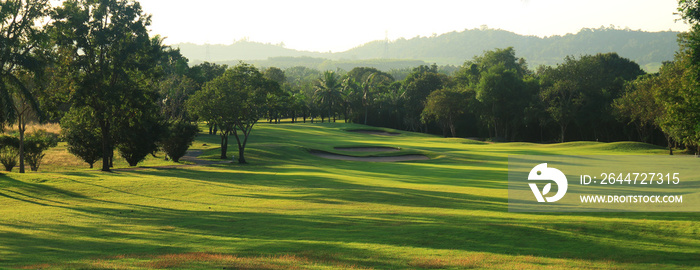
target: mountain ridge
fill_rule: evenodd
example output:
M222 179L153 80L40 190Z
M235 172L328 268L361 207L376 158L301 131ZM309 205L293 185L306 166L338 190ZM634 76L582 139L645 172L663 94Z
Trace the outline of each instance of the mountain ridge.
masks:
M173 47L180 48L181 52L194 63L206 61L220 63L229 63L244 61L263 66L272 66L279 63L275 59L284 58L283 68L294 65L294 58L299 58L299 65L315 68L324 67L334 67L329 62L355 63L361 65L366 59L376 63L381 59L391 60L389 64L381 66L385 69L391 69L393 64L402 63L397 68L405 67L406 63L435 63L439 65L459 65L489 49L514 47L517 57L524 58L532 69L540 65L555 65L563 61L566 56L578 56L588 54L615 52L621 56L632 60L648 71L655 72L664 61L671 61L679 47L677 41L678 32L670 31L650 32L609 27L602 27L597 29L585 28L574 34L558 35L546 37L529 36L498 29L472 29L459 32L455 31L428 37L400 38L389 42L382 40L372 41L342 52L314 52L285 48L283 44L268 44L242 40L229 45L198 45L190 43L173 44Z

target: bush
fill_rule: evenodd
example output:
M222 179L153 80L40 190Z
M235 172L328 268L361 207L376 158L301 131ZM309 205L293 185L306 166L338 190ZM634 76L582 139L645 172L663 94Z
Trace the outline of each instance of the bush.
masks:
M168 123L166 134L161 143L162 148L171 159L175 162L179 162L179 160L186 152L193 142L198 132L201 132L196 124L182 121Z
M102 157L102 142L98 126L93 119L95 119L92 111L88 109L73 108L61 119L61 130L63 139L68 143L68 152L80 158L87 163L93 168L93 164Z
M139 119L141 123L133 123L132 125L124 127L118 131L118 140L117 147L122 157L127 161L130 166L135 166L139 163L144 160L146 156L158 150L157 143L164 131L164 125L152 119Z
M4 166L6 171L11 172L13 168L17 165L17 158L19 154L19 150L16 148L12 146L3 146L0 150L0 162Z
M10 172L17 164L17 158L19 154L19 138L12 136L2 135L0 138L0 163L5 167L6 171Z
M49 149L49 148L57 146L58 142L58 138L55 134L47 132L44 130L38 130L34 132L27 135L24 142L25 160L29 164L32 171L38 171L39 166L42 160L45 155L43 152Z

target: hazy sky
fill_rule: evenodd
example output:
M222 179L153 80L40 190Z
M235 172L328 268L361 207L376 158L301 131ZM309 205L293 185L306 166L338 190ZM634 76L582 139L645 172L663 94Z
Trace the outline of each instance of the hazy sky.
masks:
M689 27L681 21L675 23L677 0L500 0L419 0L354 0L350 1L326 0L248 0L244 1L232 0L140 0L145 12L153 14L152 33L167 37L166 44L185 42L201 44L228 44L244 38L254 41L277 44L283 41L288 48L317 51L343 51L373 40L383 40L387 31L389 39L394 40L401 37L409 38L476 28L485 25L527 35L547 36L578 32L582 28L595 28L612 25L623 28L628 27L633 30L660 31L669 30L686 31Z

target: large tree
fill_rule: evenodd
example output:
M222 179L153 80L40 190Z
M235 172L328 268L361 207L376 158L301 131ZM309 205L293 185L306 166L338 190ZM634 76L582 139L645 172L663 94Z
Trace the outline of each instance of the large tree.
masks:
M280 94L279 84L264 77L262 73L253 66L242 63L228 70L221 76L205 84L202 90L194 94L188 101L188 108L202 120L206 120L214 123L220 128L221 142L221 159L227 159L228 136L233 134L237 142L239 153L238 160L241 164L246 163L244 151L253 128L260 118L264 116L266 102L269 97Z
M421 116L422 122L437 121L442 125L444 130L449 128L452 137L457 137L455 125L457 120L466 112L470 98L474 92L465 89L453 88L444 88L433 92L428 96L424 110Z
M677 54L676 61L665 64L660 71L656 87L659 87L654 92L655 100L663 107L659 122L660 128L674 140L694 150L693 151L700 152L700 90L698 87L697 70L692 67L697 67L690 63L691 59L686 51Z
M45 30L39 22L47 16L50 6L48 0L8 0L2 2L0 9L0 122L4 124L18 120L20 139L19 149L20 163L20 173L24 173L24 137L27 113L31 111L38 111L38 106L34 95L28 86L34 79L34 75L42 70L42 48L46 40Z
M663 80L658 74L651 74L649 75L641 76L635 80L627 84L625 93L619 98L615 100L614 105L617 114L628 121L635 126L640 141L650 143L652 142L652 136L654 129L660 129L660 122L664 115L664 109L662 105L656 98L664 87Z
M665 66L666 70L661 70L662 77L674 78L676 84L661 99L666 106L667 112L662 128L678 140L688 146L696 146L696 152L700 152L700 0L679 0L679 12L683 19L692 26L691 30L680 37L681 50L676 56L675 64Z
M498 139L508 140L512 140L515 134L518 122L522 118L521 116L527 105L526 88L523 79L515 69L506 69L506 65L497 65L492 67L487 71L480 74L480 78L479 83L476 88L476 99L482 103L482 108L481 113L493 132L493 136Z
M128 100L141 100L144 95L144 79L152 75L149 71L154 67L162 49L159 41L153 42L149 37L147 27L150 23L150 16L143 13L140 3L127 0L66 0L53 14L55 32L58 44L73 59L73 71L76 88L72 96L73 106L90 108L94 113L102 141L102 171L109 171L115 145L114 130L119 128L116 121L126 115L133 117L142 114L132 111L127 114L131 108L124 107Z
M574 81L563 79L553 83L552 85L542 89L540 93L540 99L544 102L546 112L548 112L553 120L560 126L560 142L564 142L567 128L579 113L586 97L582 89Z
M343 99L341 90L342 86L341 82L339 78L334 72L330 71L326 71L320 79L316 82L315 88L314 95L319 103L324 105L327 110L329 122L330 122L334 115L334 107L342 102Z
M421 124L420 118L425 106L425 101L430 94L434 91L442 88L448 85L449 79L447 76L438 73L436 64L431 66L420 66L414 69L412 73L407 76L403 83L405 87L404 95L405 97L404 110L406 114L404 118L405 124L408 130L427 132L427 127Z
M624 131L624 125L614 115L613 101L623 95L626 83L635 79L644 73L637 64L614 53L585 55L578 58L572 57L566 57L564 62L553 68L544 68L539 74L541 81L541 89L540 96L546 105L546 110L560 126L560 137L562 141L566 138L565 134L569 125L575 125L580 133L578 139L600 140L608 141L621 139Z

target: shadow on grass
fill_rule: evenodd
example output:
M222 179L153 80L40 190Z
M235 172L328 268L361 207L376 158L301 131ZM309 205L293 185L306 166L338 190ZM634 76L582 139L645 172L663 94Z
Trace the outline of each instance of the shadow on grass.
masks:
M10 178L0 178L0 194L6 199L23 201L43 207L57 207L87 220L79 225L56 222L28 222L20 224L0 218L0 226L12 229L0 232L0 254L4 263L35 261L37 255L50 262L99 258L129 254L163 254L197 252L223 252L246 256L275 255L283 253L303 254L320 261L331 260L350 265L381 268L408 268L406 254L422 252L426 249L480 252L511 256L520 255L623 263L660 264L669 267L700 267L697 213L549 213L513 214L507 212L507 199L502 195L507 187L506 157L471 152L451 155L455 149L427 148L431 151L444 152L449 158L434 161L378 164L340 161L327 161L314 158L299 145L291 144L296 140L309 142L294 136L319 136L327 134L327 130L316 131L312 126L302 130L295 127L269 126L268 129L293 129L295 135L287 137L261 136L266 146L248 148L249 165L225 164L202 168L152 169L134 172L119 172L114 175L149 181L160 179L175 179L207 186L208 203L166 194L157 195L138 189L129 189L103 182L97 173L64 174L91 188L93 197L43 184L28 183ZM106 199L99 195L102 191L139 199L134 201L122 200L116 195ZM264 206L233 205L234 198L244 202L265 201ZM294 206L314 206L316 210L287 210L285 203ZM333 138L337 144L353 143L359 137ZM218 143L219 136L207 135L200 141ZM465 193L468 188L486 190L483 194ZM524 150L517 153L537 154L546 152ZM270 192L258 187L276 188L281 191Z
M435 214L381 213L371 211L366 215L357 216L327 215L291 215L256 213L222 213L220 218L228 217L235 221L230 225L210 225L204 234L221 236L234 235L246 238L286 241L307 241L363 243L438 249L451 249L511 255L529 255L542 257L610 261L629 263L654 263L662 261L681 266L699 266L696 252L700 246L693 243L694 236L643 222L635 222L631 220L696 220L698 215L691 213L626 213L622 215L629 220L622 220L617 213L530 214L523 218L485 216L477 214L456 215L442 214L436 209ZM295 191L280 195L261 194L243 195L221 193L220 196L245 197L284 201L295 200L302 203L337 204L368 203L382 205L498 212L507 212L507 203L505 199L456 193L357 184L326 177L310 176L318 171L293 170L299 175L286 175L283 169L275 174L257 178L233 170L229 172L205 172L209 181L242 185L255 185L279 187L293 187ZM147 173L164 177L196 177L200 172L178 172L174 174L164 171ZM666 251L647 248L659 245L672 246L685 251ZM596 221L574 221L576 216L587 217L601 217ZM207 224L216 224L222 222L215 217L210 221L201 221ZM557 216L566 216L567 220L561 221ZM182 213L175 216L191 215ZM201 216L197 213L191 216Z
M359 247L368 244L378 244L388 246L471 251L510 255L528 255L552 258L563 258L624 263L665 263L679 267L698 266L697 253L698 246L650 234L640 236L637 230L650 230L645 226L630 224L614 224L573 223L513 222L512 217L450 216L435 214L371 214L360 216L292 214L182 210L134 207L134 211L113 217L109 225L91 226L52 225L41 228L42 234L23 234L12 232L0 232L0 240L15 253L12 259L22 260L40 254L49 261L92 258L123 254L161 254L200 251L193 242L212 247L222 248L241 256L274 255L282 253L303 254L343 263L370 267L387 268L406 267L388 251L384 253ZM655 250L643 248L649 244L669 246L686 246L686 251ZM117 209L76 207L74 211L97 212L112 212ZM29 225L1 224L0 225L21 229L36 229ZM147 232L133 231L132 226L146 226L153 229ZM72 235L80 237L57 240L51 235Z

